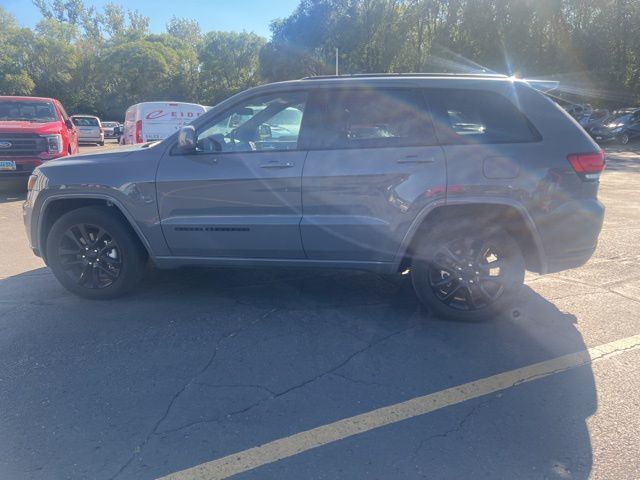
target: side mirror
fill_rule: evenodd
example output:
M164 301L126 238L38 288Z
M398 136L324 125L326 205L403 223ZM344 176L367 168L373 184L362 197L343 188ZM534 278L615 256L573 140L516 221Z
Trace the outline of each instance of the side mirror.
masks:
M197 147L196 142L197 144L196 132L194 127L190 125L186 125L181 128L179 132L178 139L178 147L181 153L186 154L195 152Z
M69 130L73 129L74 125L71 119L67 119L66 121L65 119L65 124L68 130Z

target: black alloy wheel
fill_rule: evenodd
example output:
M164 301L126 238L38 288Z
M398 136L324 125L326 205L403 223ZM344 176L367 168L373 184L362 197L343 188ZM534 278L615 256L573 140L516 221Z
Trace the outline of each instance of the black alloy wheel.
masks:
M469 220L423 236L417 245L411 267L411 279L417 295L423 304L435 315L443 318L468 321L488 320L495 317L512 307L524 283L525 262L518 243L501 227L472 226L473 221Z
M473 311L488 307L495 303L506 290L505 281L509 281L504 271L504 256L498 247L486 241L471 241L464 240L450 242L437 251L428 271L429 284L436 297L451 308L464 311Z
M68 276L77 284L86 288L95 289L101 289L111 286L118 278L122 270L122 257L120 249L117 243L109 232L99 226L81 223L70 227L61 238L58 250L60 264Z
M91 299L108 299L120 296L134 289L144 275L148 256L146 251L135 233L126 220L114 207L98 206L89 206L73 210L61 216L53 225L46 238L46 261L60 283L73 293Z

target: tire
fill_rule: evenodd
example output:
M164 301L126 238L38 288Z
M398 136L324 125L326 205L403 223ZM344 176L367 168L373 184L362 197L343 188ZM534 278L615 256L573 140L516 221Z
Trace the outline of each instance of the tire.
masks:
M411 270L411 277L415 292L422 303L437 316L447 319L466 321L482 321L494 318L512 307L523 287L525 271L525 262L521 251L516 241L501 227L489 228L482 226L469 226L470 221L450 226L437 227L422 237L414 251Z
M103 141L99 143L99 146L104 146L105 144L105 142Z
M625 145L629 144L630 140L630 138L628 134L622 134L619 138L619 142L623 145Z
M115 298L130 292L136 287L144 275L147 258L145 250L132 230L112 207L91 206L74 210L63 215L52 226L46 241L47 263L60 283L71 292L85 298L101 300Z

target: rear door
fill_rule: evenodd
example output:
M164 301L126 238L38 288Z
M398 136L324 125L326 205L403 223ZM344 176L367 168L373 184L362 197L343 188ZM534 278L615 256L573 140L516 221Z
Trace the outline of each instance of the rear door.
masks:
M423 97L415 89L379 88L351 88L353 89L319 91L314 98L323 114L314 120L310 142L312 147L306 160L302 183L304 215L301 224L301 233L306 254L311 259L346 261L392 262L416 215L430 202L444 202L446 186L446 168L442 148L436 144L433 126Z

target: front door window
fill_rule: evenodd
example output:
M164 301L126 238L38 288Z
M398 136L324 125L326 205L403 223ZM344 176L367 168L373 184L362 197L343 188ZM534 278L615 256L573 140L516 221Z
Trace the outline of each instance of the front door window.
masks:
M198 150L205 153L224 152L287 151L298 149L298 142L306 101L306 93L296 92L292 93L275 94L260 97L244 102L222 116L217 118L214 124L205 127L198 135Z

